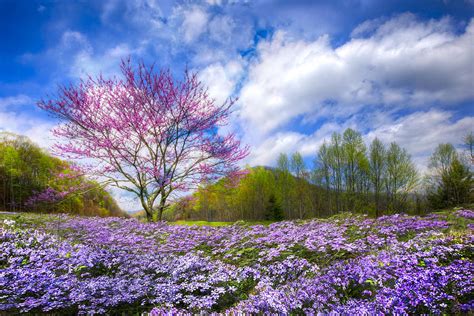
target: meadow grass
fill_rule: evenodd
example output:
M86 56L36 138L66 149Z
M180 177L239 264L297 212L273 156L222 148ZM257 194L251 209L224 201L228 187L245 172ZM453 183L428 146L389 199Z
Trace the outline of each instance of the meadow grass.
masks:
M177 221L167 222L171 225L176 225L197 226L207 226L216 227L227 226L235 224L242 225L246 225L250 226L257 225L265 225L265 226L269 225L275 221L238 221L234 222L214 221L203 221L183 220L179 220Z

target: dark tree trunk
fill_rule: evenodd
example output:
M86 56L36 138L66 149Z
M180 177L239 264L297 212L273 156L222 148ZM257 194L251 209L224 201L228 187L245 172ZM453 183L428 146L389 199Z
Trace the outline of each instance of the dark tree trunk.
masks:
M153 210L152 206L151 209L143 197L140 197L142 206L145 212L147 220L147 222L153 222Z
M158 221L161 221L162 220L162 216L164 211L166 208L166 199L161 199L160 202L160 204L158 208Z
M153 220L153 217L151 213L146 210L147 221L150 222L154 221Z

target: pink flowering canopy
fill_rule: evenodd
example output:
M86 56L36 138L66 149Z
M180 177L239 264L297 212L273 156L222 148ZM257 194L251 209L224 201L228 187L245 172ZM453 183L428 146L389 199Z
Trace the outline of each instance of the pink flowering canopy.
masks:
M57 98L39 101L39 107L51 113L65 122L53 131L62 140L55 145L55 150L64 157L77 159L84 158L94 162L89 171L106 178L108 183L137 195L150 220L156 210L160 219L168 199L173 192L187 190L204 180L208 180L238 172L237 162L248 154L248 148L241 145L235 134L222 135L219 128L227 124L234 101L230 99L220 106L208 95L207 90L198 79L196 74L186 71L183 81L175 80L169 70L155 71L154 67L148 67L141 63L135 69L129 61L122 61L121 67L123 78L106 79L101 76L84 80L78 84L60 88Z

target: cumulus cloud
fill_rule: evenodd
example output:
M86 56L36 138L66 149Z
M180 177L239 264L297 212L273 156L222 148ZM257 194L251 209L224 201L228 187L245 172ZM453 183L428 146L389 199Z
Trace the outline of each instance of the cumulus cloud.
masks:
M201 71L199 73L200 80L209 88L209 95L216 100L217 104L221 104L234 94L237 84L243 73L243 62L240 58L235 60L232 60L224 64L220 63L215 63L208 66Z
M43 148L49 148L54 142L53 136L51 130L57 123L39 115L33 98L27 95L20 94L6 97L0 97L0 131L3 131L26 136L31 140Z
M144 32L156 31L162 28L164 24L164 14L161 8L158 0L109 0L103 2L101 17L102 22L107 25L113 25L117 27L129 27L131 26L141 28Z
M286 131L278 132L271 136L265 138L259 141L254 141L256 138L246 138L252 147L251 153L244 163L251 165L275 165L277 157L281 153L292 153L298 151L304 156L311 159L315 157L318 149L325 141L329 141L332 133L336 132L340 132L349 127L357 128L354 121L349 120L341 124L333 122L328 122L324 124L319 128L310 134L306 134L295 131Z
M384 22L377 26L361 27L365 32L369 31L370 36L361 38L353 38L343 45L336 48L332 47L328 36L321 36L315 42L295 39L282 32L276 32L272 39L261 43L257 50L257 57L250 65L248 80L242 88L241 97L241 115L253 129L257 129L262 133L267 133L299 117L346 117L355 113L368 106L390 108L397 107L420 108L442 103L444 105L454 104L474 98L473 46L474 34L474 19L470 22L461 34L454 32L451 21L447 18L425 22L420 21L410 14L405 14Z
M474 131L474 117L469 116L455 120L451 111L432 110L416 112L380 126L369 132L366 137L369 142L376 137L387 143L395 141L408 150L413 157L416 163L420 169L425 169L428 163L427 159L439 143L451 143L456 146L461 143L464 136L468 133Z
M420 111L404 116L396 118L389 114L381 112L375 112L376 120L369 122L361 115L355 116L341 124L333 122L327 122L311 134L307 134L295 131L281 131L265 138L259 142L253 142L249 139L252 145L252 151L246 162L251 165L274 165L279 153L291 153L297 151L310 160L315 157L318 149L325 141L329 143L332 132L342 133L347 128L352 128L361 131L370 128L362 135L368 148L374 138L378 138L388 145L392 142L396 142L408 150L419 170L424 171L427 167L429 157L439 143L451 143L456 146L460 145L464 136L468 133L474 131L474 117L470 116L455 119L453 112L433 109L426 111Z
M129 48L128 44L121 44L106 50L106 51L101 54L94 54L93 50L88 49L80 50L73 57L73 62L70 68L70 76L78 78L90 75L95 76L101 73L106 76L118 76L120 72L118 67L121 59L126 58L136 51Z
M233 32L236 25L234 21L230 16L222 15L218 15L211 20L209 24L209 28L210 38L219 42L223 43L233 41Z
M197 39L199 35L206 31L207 27L208 18L208 14L202 7L196 6L191 6L190 8L182 9L183 22L182 23L182 31L184 34L184 41L189 43Z
M0 131L5 131L26 136L31 140L43 148L49 148L54 142L51 130L55 125L54 123L49 120L40 119L28 112L24 111L0 111Z

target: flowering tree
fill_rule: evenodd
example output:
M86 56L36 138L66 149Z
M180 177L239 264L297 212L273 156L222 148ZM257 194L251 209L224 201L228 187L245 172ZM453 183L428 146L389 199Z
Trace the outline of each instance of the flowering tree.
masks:
M169 71L157 71L152 67L147 67L142 63L134 68L129 61L122 61L121 68L124 78L105 79L101 76L89 78L69 87L61 87L57 98L39 101L39 106L65 122L53 131L64 141L55 144L55 149L62 155L69 158L86 158L95 162L90 170L107 179L106 183L136 194L150 222L155 214L160 221L163 212L168 206L168 198L175 192L187 190L201 181L238 171L236 163L248 154L248 147L242 147L234 134L221 135L218 131L220 127L226 125L234 102L230 99L221 105L216 105L214 99L210 98L206 89L194 74L186 72L183 81L176 81Z
M70 164L63 163L59 166L60 170L55 170L50 172L50 178L45 188L39 191L34 190L31 195L25 203L25 206L31 208L41 203L43 207L46 205L54 206L65 201L66 199L76 195L80 195L95 188L95 186L90 182L83 181L83 177L82 170L77 166Z

